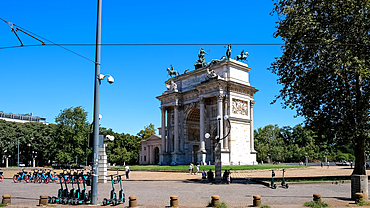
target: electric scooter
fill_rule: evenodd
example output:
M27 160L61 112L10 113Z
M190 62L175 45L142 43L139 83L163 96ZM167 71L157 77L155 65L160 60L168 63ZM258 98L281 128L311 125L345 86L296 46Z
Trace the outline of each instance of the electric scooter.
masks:
M103 200L103 204L104 206L109 205L107 204L117 205L117 200L115 191L114 186L114 180L113 176L115 175L109 175L111 176L112 188L110 195L110 199L104 198Z
M287 188L287 190L289 186L287 186L289 185L285 183L284 175L285 171L285 169L281 170L283 171L283 176L281 184L283 188Z
M117 176L120 184L120 188L121 188L119 192L118 197L116 201L117 202L116 204L124 203L125 201L125 196L123 187L122 182L121 176L123 175L119 175Z
M271 183L271 187L272 189L276 189L277 187L278 186L274 183L274 179L275 173L273 169L272 171L272 176Z

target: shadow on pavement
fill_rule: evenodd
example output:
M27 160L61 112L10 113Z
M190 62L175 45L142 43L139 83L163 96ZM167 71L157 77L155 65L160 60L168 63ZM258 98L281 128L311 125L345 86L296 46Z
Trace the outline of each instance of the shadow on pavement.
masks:
M197 183L204 184L221 185L227 185L227 182L225 181L217 182L213 180L212 181L205 179L189 179L181 181L184 183ZM232 180L231 184L258 184L258 183L248 180L239 180L235 179L233 180Z
M339 200L348 201L353 201L351 202L355 201L350 198L346 197L321 197L324 198L334 198Z

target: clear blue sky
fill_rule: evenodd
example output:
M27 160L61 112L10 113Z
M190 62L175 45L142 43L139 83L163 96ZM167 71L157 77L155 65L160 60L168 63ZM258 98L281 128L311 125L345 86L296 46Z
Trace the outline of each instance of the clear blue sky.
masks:
M102 23L102 43L172 43L187 44L198 43L202 44L239 43L282 43L280 39L273 39L277 17L269 15L273 8L273 1L269 0L254 1L248 0L226 1L135 1L103 0ZM92 121L94 82L94 63L80 57L56 46L42 46L6 49L0 50L1 89L0 110L9 113L32 113L37 116L45 117L49 123L54 123L55 117L65 108L81 106L88 112L88 121ZM193 71L200 45L192 46L102 46L101 74L111 74L115 79L115 83L110 85L104 80L101 85L100 113L103 117L100 122L101 126L112 129L117 132L135 134L152 122L156 128L160 127L160 103L155 97L161 94L166 88L164 82L168 79L166 69L171 64L182 74L187 68ZM0 17L56 43L95 43L96 27L97 0L90 0L77 1L73 0L54 1L46 0L13 0L1 2ZM236 46L232 47L232 58L244 49L249 52L250 84L260 90L255 96L254 115L254 129L271 124L282 126L293 126L302 122L303 118L294 118L295 111L282 109L280 104L269 105L281 87L276 82L277 77L267 70L276 57L281 56L281 46ZM19 41L6 23L0 21L0 47L19 45ZM73 51L91 59L95 60L95 46L65 46ZM225 46L203 46L204 50L212 52L205 57L207 62L225 55ZM24 44L40 44L37 40L19 32L18 33Z

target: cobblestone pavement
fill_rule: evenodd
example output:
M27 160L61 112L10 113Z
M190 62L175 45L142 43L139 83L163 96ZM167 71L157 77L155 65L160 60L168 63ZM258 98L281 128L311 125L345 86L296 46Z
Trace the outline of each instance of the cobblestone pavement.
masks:
M151 172L135 171L131 171L129 180L123 180L126 197L133 195L137 196L138 205L142 207L162 207L169 206L171 195L178 195L180 207L205 207L211 199L211 195L219 195L221 201L229 205L229 207L247 207L252 205L253 201L253 195L257 194L262 196L262 203L275 208L290 207L303 207L303 203L312 200L312 195L316 193L321 194L324 201L333 207L356 207L350 199L350 183L346 183L337 185L329 183L311 184L291 184L287 190L280 187L274 190L259 184L255 184L247 180L235 180L231 185L210 183L206 181L188 179L199 179L201 175L190 175L186 173ZM12 203L11 207L37 207L40 194L56 195L60 185L56 183L51 184L15 183L10 179L5 179L0 185L0 195L9 194L12 196ZM327 169L319 167L312 167L305 169L288 169L285 176L290 177L315 176L324 175L350 175L352 170L346 167L331 167ZM243 178L244 177L270 177L271 173L268 169L264 171L237 171L233 172L233 177ZM111 183L98 184L98 202L101 203L102 199L108 197L111 189ZM69 207L65 205L55 205L58 207ZM127 200L124 205L118 207L128 206ZM118 188L118 184L116 184L116 191ZM277 172L277 177L281 172ZM71 184L67 186L71 189ZM117 172L113 171L108 174Z

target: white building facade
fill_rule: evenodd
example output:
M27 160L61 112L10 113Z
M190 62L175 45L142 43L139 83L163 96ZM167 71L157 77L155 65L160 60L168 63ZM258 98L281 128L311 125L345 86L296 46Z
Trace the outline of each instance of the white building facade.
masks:
M247 64L231 59L224 61L215 63L199 69L171 78L165 82L167 86L167 90L157 97L161 103L161 141L159 157L159 164L170 164L174 165L181 164L197 163L204 164L214 164L215 158L214 150L215 148L217 135L221 138L225 137L230 130L230 134L225 139L220 141L221 145L221 160L223 165L234 165L257 164L256 159L256 153L254 149L253 126L253 115L254 95L258 90L250 85L249 80L249 73L250 69ZM224 115L228 115L231 127L224 119ZM211 135L209 139L204 138L207 132ZM221 121L217 120L217 115L221 115Z

